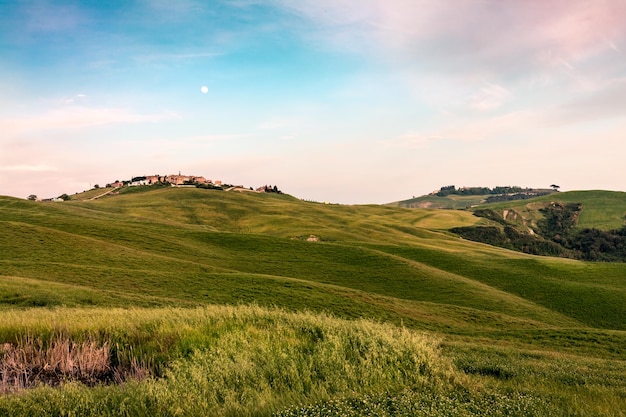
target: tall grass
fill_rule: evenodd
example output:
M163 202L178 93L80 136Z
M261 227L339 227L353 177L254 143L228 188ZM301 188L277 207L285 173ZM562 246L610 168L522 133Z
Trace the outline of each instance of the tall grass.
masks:
M609 361L543 352L521 352L515 349L496 348L483 344L447 343L442 350L436 337L399 327L365 320L346 321L322 314L294 313L254 306L224 307L212 306L192 309L69 309L4 311L0 313L0 344L12 344L4 358L11 358L22 333L38 334L41 353L49 349L59 352L42 354L51 364L58 353L83 353L94 364L105 364L105 348L126 352L126 359L145 364L151 371L149 376L101 383L89 378L59 378L52 388L41 379L38 385L18 393L0 395L0 416L57 416L70 415L93 416L355 416L359 415L398 416L475 416L488 414L495 416L575 416L598 415L622 416L626 411L623 401L626 395L626 369L622 360ZM107 367L92 365L79 366L59 365L56 369L73 369L77 375L96 374ZM64 337L57 337L62 328Z
M246 415L266 414L297 404L307 404L341 398L411 389L446 390L453 386L456 377L451 364L440 356L436 341L427 336L404 329L363 320L345 321L326 316L307 313L289 313L257 307L214 307L189 310L168 309L123 311L119 310L77 310L29 311L20 325L2 326L4 341L28 329L54 335L54 329L62 327L70 339L91 340L97 337L114 340L128 351L133 349L140 360L154 363L160 360L165 364L160 376L116 386L100 386L93 388L69 382L54 390L45 387L35 388L19 394L0 397L0 415L59 415L70 412L79 412L83 415L134 415L144 413L155 415ZM31 357L17 359L25 363L38 356L42 358L40 364L67 362L54 368L80 375L74 381L91 382L83 372L95 376L107 367L77 365L80 356L97 356L94 364L106 364L106 345L61 341L53 338L48 350L36 348ZM17 348L13 347L4 352L3 362L15 361ZM129 397L128 401L116 403L120 396ZM57 359L58 353L71 354Z

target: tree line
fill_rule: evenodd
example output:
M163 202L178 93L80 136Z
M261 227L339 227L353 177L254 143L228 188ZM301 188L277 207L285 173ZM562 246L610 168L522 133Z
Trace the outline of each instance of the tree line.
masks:
M521 193L536 193L538 190L516 186L497 186L493 188L485 187L465 187L457 188L453 185L441 187L439 191L435 193L436 196L445 197L452 194L457 195L499 195Z

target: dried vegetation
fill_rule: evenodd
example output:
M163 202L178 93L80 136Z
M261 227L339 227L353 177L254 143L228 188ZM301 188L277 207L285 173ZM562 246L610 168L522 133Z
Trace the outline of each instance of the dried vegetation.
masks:
M0 393L16 392L22 389L35 387L41 385L57 386L65 382L75 381L91 386L101 383L121 383L130 378L140 380L148 376L149 371L134 358L129 361L120 361L118 357L113 356L109 341L102 342L87 340L78 343L63 334L59 334L54 336L48 341L30 336L24 338L15 343L3 343L0 361Z

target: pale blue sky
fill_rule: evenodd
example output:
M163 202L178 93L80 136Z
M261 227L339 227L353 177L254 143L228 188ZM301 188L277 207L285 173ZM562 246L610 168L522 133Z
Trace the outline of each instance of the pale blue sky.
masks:
M424 194L445 185L470 186L514 185L544 188L556 182L565 190L596 188L626 190L623 157L626 153L626 2L619 0L509 0L340 0L196 1L192 0L82 1L0 1L0 195L50 197L137 175L185 173L247 186L276 184L284 191L304 199L345 203L385 203Z

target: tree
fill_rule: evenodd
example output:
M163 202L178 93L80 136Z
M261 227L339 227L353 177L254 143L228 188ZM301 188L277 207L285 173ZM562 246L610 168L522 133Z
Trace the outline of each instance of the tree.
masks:
M66 201L70 200L71 197L65 193L61 195L57 198L64 200L62 201Z
M99 189L100 188L99 184L95 184L94 187L94 189Z
M37 196L33 194L32 194L28 196L28 200L33 201L37 200Z
M560 187L559 185L553 184L549 186L556 192L558 192L558 191Z
M453 185L449 185L451 186L444 186L440 188L440 191L436 193L436 195L441 197L445 197L451 194L456 194L457 191L455 186Z

